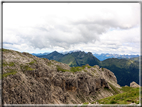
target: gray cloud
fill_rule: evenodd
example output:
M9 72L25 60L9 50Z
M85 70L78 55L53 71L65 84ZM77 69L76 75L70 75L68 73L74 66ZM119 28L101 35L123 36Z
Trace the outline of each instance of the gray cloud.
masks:
M133 29L139 29L140 23L140 16L139 12L140 7L134 4L130 5L131 4L113 4L115 5L110 4L106 5L107 4L98 4L100 5L92 4L75 4L65 5L67 4L56 5L58 8L58 10L54 9L54 4L49 5L45 5L39 4L40 7L37 11L37 4L35 7L33 4L32 12L36 11L38 12L32 14L27 10L31 8L30 4L25 11L25 4L17 7L22 9L22 13L19 13L16 7L18 5L13 5L13 8L9 9L9 5L6 9L6 5L4 5L4 20L4 42L13 43L15 47L22 47L21 50L25 45L26 49L41 49L39 50L46 49L61 49L65 50L76 49L95 50L95 49L99 51L107 49L106 51L110 49L115 49L117 50L123 47L121 43L129 42L127 43L135 42L135 43L139 41L138 36L139 36L138 31L140 30L130 30ZM130 43L128 47L134 47ZM13 15L10 20L10 14L14 14ZM26 18L25 15L29 15L29 18ZM84 6L89 6L85 9ZM17 19L17 13L19 14ZM113 7L113 11L112 9L111 5ZM25 21L20 21L23 19ZM89 46L88 44L93 44ZM111 30L116 31L112 32ZM80 6L80 8L77 7ZM6 45L9 46L11 45Z

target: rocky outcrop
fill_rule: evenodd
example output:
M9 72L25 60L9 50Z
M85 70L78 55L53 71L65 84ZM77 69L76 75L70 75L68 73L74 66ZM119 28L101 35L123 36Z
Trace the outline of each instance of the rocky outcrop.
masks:
M136 88L141 86L139 85L135 82L134 81L130 83L130 87Z
M117 84L117 80L115 76L112 72L107 69L103 68L99 68L97 65L92 67L88 65L86 65L82 67L74 67L72 68L65 64L53 60L49 60L45 58L39 58L32 55L28 53L22 53L11 50L8 50L4 49L3 52L3 91L2 89L3 97L3 103L6 104L77 104L86 102L90 102L113 95L115 92L114 87L117 91L121 87Z

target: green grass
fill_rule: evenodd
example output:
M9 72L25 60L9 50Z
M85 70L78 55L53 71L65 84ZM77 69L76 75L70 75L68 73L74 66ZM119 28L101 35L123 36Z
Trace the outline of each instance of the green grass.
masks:
M14 66L15 65L12 61L11 63L10 61L9 66Z
M98 103L103 104L127 104L134 103L138 104L139 103L138 99L139 101L139 88L135 88L129 89L127 88L128 89L124 88L126 89L121 89L124 90L126 91L126 92L114 95L114 96L109 97L99 100L97 100ZM127 91L125 90L129 90L130 91Z
M10 75L13 75L17 73L17 71L13 71L15 70L12 71L7 73L3 73L2 78L6 77Z
M47 64L49 66L53 65L52 64L50 60Z
M86 104L82 103L84 104L80 107L88 107L86 106L90 103Z
M115 95L116 94L117 94L121 93L116 89L118 88L114 87L110 82L109 85L113 90Z
M79 67L71 67L71 69L69 70L61 68L58 64L56 67L57 67L57 71L68 72L72 72L73 73L78 72L84 70L82 71L86 72L88 71L83 68L87 67L90 68L92 66L85 65L82 67L77 66Z
M90 103L87 102L83 103L84 104L80 107L88 107L86 106Z
M21 69L24 71L30 71L35 70L27 65L20 65Z
M8 63L6 62L4 62L2 63L3 67L8 65Z
M69 71L69 70L61 68L58 64L57 67L56 65L58 73L60 71L64 72Z
M8 65L8 63L4 61L3 63L3 67L6 66L13 66L16 65L12 62L11 61Z
M122 92L127 92L131 90L132 89L134 88L127 86L128 87L123 86L120 90L124 91Z
M10 52L10 50L6 49L2 49L3 52Z
M82 69L82 67L71 67L71 70L69 71L74 72L81 71Z
M91 66L87 64L85 65L83 65L82 67L84 70L87 66L87 68L91 68Z
M32 65L36 62L34 61L32 61L28 64Z

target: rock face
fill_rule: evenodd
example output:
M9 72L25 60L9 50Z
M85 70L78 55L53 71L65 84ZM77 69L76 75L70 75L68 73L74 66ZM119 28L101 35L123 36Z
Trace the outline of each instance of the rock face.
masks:
M134 87L135 88L140 87L137 83L133 81L133 82L130 83L130 87Z
M87 102L92 102L96 100L110 96L115 94L115 92L114 88L118 90L121 88L117 83L117 80L114 74L109 70L104 68L100 68L97 65L92 67L88 65L86 65L82 67L74 67L72 68L67 65L53 60L49 60L45 58L39 58L28 53L21 53L16 51L3 49L3 54L3 88L2 92L3 96L3 104L77 104Z

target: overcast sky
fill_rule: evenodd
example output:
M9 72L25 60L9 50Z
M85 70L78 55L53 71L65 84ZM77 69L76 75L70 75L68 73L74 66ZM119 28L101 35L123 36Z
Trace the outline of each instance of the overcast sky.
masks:
M80 50L88 52L97 53L125 54L140 54L140 3L4 3L3 6L3 48L15 50L22 52L37 53L50 52L55 51L61 52L75 50Z

